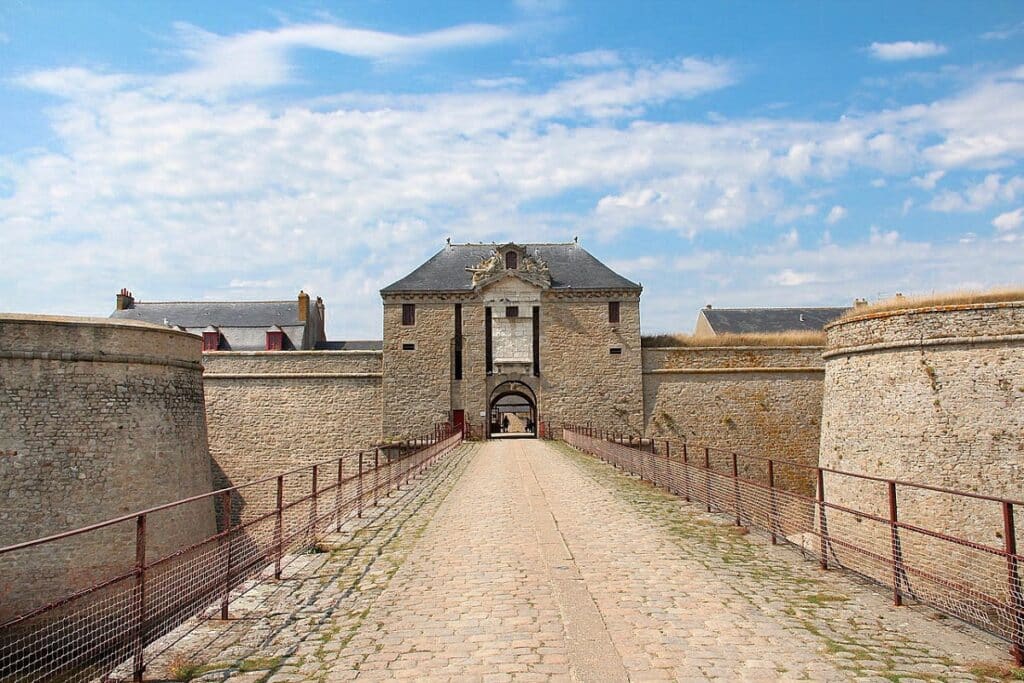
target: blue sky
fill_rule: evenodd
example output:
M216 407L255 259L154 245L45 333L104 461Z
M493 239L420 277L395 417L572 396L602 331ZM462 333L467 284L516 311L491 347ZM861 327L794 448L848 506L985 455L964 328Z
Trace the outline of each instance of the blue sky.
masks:
M291 298L300 287L325 297L332 338L380 337L379 289L421 263L450 237L455 241L568 241L578 235L584 247L643 286L643 328L649 332L691 330L699 306L845 305L855 299L1022 283L1024 262L1024 6L1017 2L638 2L509 2L197 3L3 3L0 14L0 311L107 315L121 286L145 300Z

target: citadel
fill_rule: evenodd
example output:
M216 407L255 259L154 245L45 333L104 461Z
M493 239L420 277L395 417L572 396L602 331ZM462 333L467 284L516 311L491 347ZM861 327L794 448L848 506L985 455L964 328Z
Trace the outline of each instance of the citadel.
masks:
M736 453L774 458L770 485L838 507L863 505L882 518L887 503L869 483L850 483L829 473L833 470L996 496L1019 497L1024 454L1024 305L1018 298L871 307L858 300L851 308L701 309L692 338L642 339L640 315L641 286L614 272L578 244L448 244L406 276L382 289L383 333L379 340L328 340L323 330L328 304L301 291L294 300L266 302L147 302L122 289L108 320L0 314L0 548L369 449L378 455L414 439L438 440L454 431L472 439L562 438L566 427L621 444L685 455L702 449L706 467L731 463L734 477L761 481L766 473L760 461L737 460ZM0 621L132 560L105 547L78 545L59 558L0 559ZM921 495L901 502L900 514L940 533L968 533L974 544L1004 543L999 521L939 496ZM150 553L167 554L224 529L211 510L191 510L154 524ZM239 520L265 512L272 495L264 491L217 510ZM820 340L794 345L774 333L822 331ZM831 534L859 533L859 519L833 522ZM866 541L885 554L892 544L887 532ZM873 578L877 569L850 559L846 564ZM965 581L970 567L957 565L951 571ZM1004 592L1006 580L997 570L993 585Z

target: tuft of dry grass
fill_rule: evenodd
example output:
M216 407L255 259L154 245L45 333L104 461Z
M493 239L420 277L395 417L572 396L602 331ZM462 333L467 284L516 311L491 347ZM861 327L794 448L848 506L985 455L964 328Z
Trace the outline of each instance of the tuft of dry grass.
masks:
M1005 287L982 291L958 291L916 296L902 296L894 297L851 309L837 320L842 320L863 315L881 312L945 306L1024 301L1024 288Z
M825 333L821 331L788 331L786 332L750 334L727 334L697 337L690 334L674 334L648 335L642 337L642 346L646 348L685 347L720 347L757 346L763 347L786 346L825 346Z

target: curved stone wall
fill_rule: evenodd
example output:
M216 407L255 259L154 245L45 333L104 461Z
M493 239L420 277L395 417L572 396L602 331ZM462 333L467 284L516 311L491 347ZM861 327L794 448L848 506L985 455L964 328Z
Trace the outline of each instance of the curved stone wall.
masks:
M201 366L201 340L196 336L145 323L101 319L46 317L0 314L0 547L84 526L211 490L211 465L207 445ZM135 564L134 522L38 549L0 557L0 619ZM148 527L147 557L151 562L215 531L213 504L206 502L151 516Z
M1024 499L1024 303L1012 303L947 306L866 314L828 325L820 461L823 467L996 496ZM1002 548L1005 540L1000 504L898 486L898 513L901 521L966 538L976 543ZM957 581L960 569L972 565L972 575L978 577L978 554L908 532L901 539L907 559ZM883 483L825 474L825 499L888 519L887 486ZM832 535L856 542L888 559L892 552L887 525L830 510L829 529ZM892 581L888 569L876 561L849 551L836 550L839 561L886 582ZM1005 590L1005 559L992 557L988 587L995 593ZM1018 538L1024 529L1017 513ZM927 588L918 580L918 591Z
M643 383L646 436L671 440L674 452L680 453L683 443L724 448L743 454L792 461L812 466L817 462L822 388L821 347L712 347L643 348ZM777 485L806 494L813 490L813 470L779 464L775 469ZM759 481L766 481L767 467L760 462L740 458L740 474ZM713 454L711 464L720 471L729 471L731 457L726 453Z

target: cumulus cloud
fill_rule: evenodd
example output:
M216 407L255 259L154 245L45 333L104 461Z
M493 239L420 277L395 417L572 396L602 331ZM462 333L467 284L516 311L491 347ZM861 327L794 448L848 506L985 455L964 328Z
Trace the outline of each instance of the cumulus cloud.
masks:
M1024 224L1024 208L1018 208L1018 209L1000 214L992 221L992 225L1000 232L1007 232L1015 230Z
M933 190L941 179L945 176L946 172L943 170L936 170L921 176L913 177L910 182L917 187L926 190Z
M898 61L933 57L945 54L948 50L946 46L934 42L926 41L917 42L911 41L899 41L886 43L873 42L867 49L874 58L884 61Z
M819 277L815 273L805 272L798 272L791 269L785 269L776 274L769 276L769 281L775 284L786 287L790 287L802 285L818 281Z
M929 204L929 208L935 211L947 213L958 212L976 212L985 209L998 202L1011 202L1020 196L1024 196L1024 176L1015 176L1004 180L1000 174L987 174L981 182L971 184L959 192L950 190L944 192L934 198Z
M830 210L826 218L826 224L833 225L844 219L848 214L847 209L841 205L835 205Z

